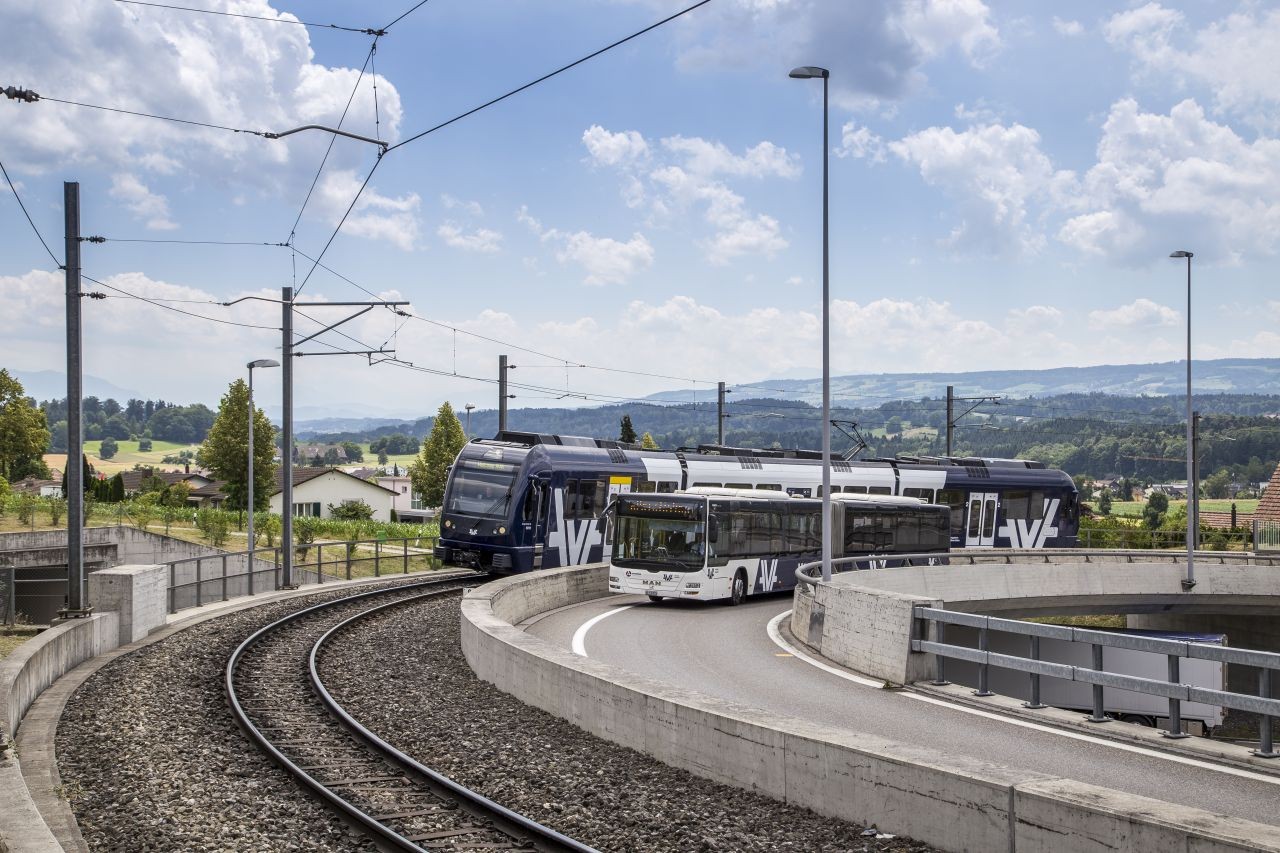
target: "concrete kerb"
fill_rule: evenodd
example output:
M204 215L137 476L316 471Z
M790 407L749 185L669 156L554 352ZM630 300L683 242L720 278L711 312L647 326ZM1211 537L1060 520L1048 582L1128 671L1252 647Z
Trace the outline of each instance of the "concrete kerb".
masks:
M1074 782L953 756L855 732L772 715L636 676L618 668L578 656L513 627L536 613L607 595L607 570L599 565L540 572L491 583L464 595L461 618L463 652L476 675L525 702L569 720L584 730L715 781L751 790L837 818L866 822L950 850L1090 851L1122 849L1154 853L1253 850L1280 851L1275 828ZM1107 848L1107 839L1124 841Z
M17 728L17 754L12 748L0 755L0 853L47 853L87 849L68 802L62 798L54 745L57 724L71 695L97 671L119 657L169 637L176 632L236 612L286 599L329 591L406 579L419 580L429 573L417 573L331 582L218 602L168 615L165 626L144 638L128 644L105 649L68 670L40 692L22 717L22 725ZM46 644L60 632L74 631L89 620L63 624L37 635L0 663L0 703L11 703L13 681L7 675L22 668L21 661L39 653L39 640ZM115 613L100 613L90 618L110 622L98 630L114 639L120 635ZM444 577L452 573L430 573L434 577ZM5 713L0 721L8 721Z

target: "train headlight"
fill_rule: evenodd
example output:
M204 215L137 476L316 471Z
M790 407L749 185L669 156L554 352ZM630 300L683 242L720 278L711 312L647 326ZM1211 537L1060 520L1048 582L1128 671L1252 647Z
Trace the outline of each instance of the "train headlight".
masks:
M496 534L502 535L507 532L507 528L504 526L498 526L495 530Z
M451 519L446 519L443 524L446 529L450 529L455 525Z

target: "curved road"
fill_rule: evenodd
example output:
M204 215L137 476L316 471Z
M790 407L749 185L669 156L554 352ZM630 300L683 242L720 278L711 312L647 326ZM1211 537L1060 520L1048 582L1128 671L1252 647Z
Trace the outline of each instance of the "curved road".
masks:
M562 609L526 622L526 631L554 643L642 675L781 715L788 715L1014 767L1067 778L1280 827L1280 777L1214 765L1114 741L972 713L911 692L882 690L833 673L786 652L769 637L769 622L791 608L791 593L750 600L738 608L700 602L675 601L653 606L640 596L613 596Z

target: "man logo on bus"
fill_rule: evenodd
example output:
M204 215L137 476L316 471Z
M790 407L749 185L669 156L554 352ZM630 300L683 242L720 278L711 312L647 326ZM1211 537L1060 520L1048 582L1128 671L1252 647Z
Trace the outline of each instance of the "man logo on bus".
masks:
M570 521L565 518L564 507L564 489L554 489L554 513L555 529L548 532L546 541L548 548L557 548L560 566L580 565L587 562L592 548L602 542L602 535L596 528L596 519L586 519L578 521Z
M1011 548L1043 548L1048 538L1058 536L1058 528L1054 524L1061 499L1054 498L1045 502L1043 519L1007 519L999 530L1000 535L1008 537Z

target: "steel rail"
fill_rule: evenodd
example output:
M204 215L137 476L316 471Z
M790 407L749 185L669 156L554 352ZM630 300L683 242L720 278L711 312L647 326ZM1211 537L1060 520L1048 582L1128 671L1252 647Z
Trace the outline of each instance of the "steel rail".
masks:
M303 788L377 838L399 850L427 853L424 849L395 832L334 792L304 770L271 742L269 738L254 724L238 698L234 682L236 668L246 652L268 635L284 627L321 611L367 598L401 591L456 582L457 577L402 585L390 589L384 588L321 603L292 613L255 631L238 646L229 658L224 675L224 686L234 719L251 741L295 778Z
M331 638L367 618L393 608L406 606L440 594L433 592L393 600L349 617L331 628L314 643L309 656L310 683L321 701L342 724L382 755L409 774L461 801L465 809L475 815L495 822L505 832L533 843L538 850L554 853L569 851L573 853L599 853L595 849L534 821L456 782L392 746L353 717L330 694L318 672L318 658L323 647Z

